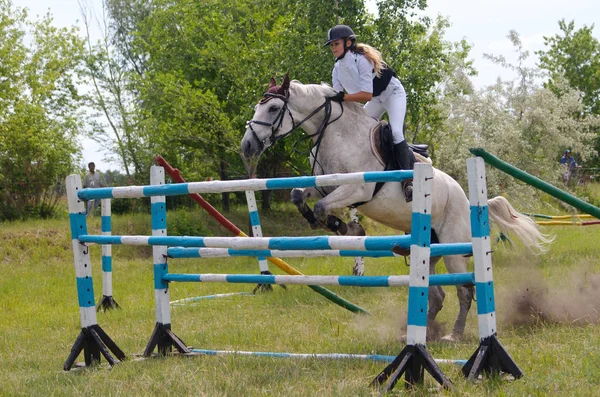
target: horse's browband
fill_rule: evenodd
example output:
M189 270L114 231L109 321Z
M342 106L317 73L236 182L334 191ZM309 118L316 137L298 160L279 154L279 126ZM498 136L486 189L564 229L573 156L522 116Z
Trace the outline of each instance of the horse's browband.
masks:
M267 92L263 94L263 96L259 102L259 104L263 104L274 98L277 98L282 100L285 101L288 99L286 95L284 95L273 93Z

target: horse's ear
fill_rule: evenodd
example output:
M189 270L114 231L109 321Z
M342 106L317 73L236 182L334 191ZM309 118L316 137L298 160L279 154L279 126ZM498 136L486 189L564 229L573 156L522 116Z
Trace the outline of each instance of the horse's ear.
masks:
M272 78L271 76L269 83L269 87L268 87L269 89L277 85L276 81L273 76Z
M281 88L283 91L287 91L289 89L290 81L289 75L289 71L288 71L285 76L284 80L281 86Z

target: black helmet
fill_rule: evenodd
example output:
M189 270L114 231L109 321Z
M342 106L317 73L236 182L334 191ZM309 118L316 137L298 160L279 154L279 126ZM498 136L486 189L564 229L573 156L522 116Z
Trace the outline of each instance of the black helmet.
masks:
M329 45L333 41L339 39L346 38L355 39L356 37L353 31L349 26L345 25L336 25L328 31L328 40L324 44L324 46Z

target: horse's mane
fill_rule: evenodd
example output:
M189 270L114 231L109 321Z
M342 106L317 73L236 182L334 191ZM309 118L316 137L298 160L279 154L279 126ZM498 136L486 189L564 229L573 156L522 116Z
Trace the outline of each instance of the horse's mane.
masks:
M300 95L307 96L316 97L322 99L326 98L325 97L334 95L336 92L333 87L332 87L326 83L316 84L303 84L299 81L293 79L290 83L290 89L297 91ZM355 112L364 112L363 105L357 102L344 102L344 109Z

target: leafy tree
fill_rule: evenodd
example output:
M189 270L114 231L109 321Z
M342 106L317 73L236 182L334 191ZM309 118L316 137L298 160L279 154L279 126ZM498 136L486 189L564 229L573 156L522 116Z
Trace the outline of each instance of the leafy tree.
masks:
M560 93L560 80L565 77L570 86L580 91L585 112L600 115L600 41L593 36L594 25L589 27L585 25L576 31L574 21L566 23L564 19L558 22L561 33L548 37L544 37L544 44L549 49L536 52L540 59L539 66L549 72L548 87L555 92Z
M561 33L548 37L544 37L545 44L548 49L536 52L540 58L539 67L548 71L547 87L557 94L562 96L564 87L562 83L565 79L569 88L576 90L580 93L583 105L578 117L584 119L590 115L600 116L600 42L593 35L594 25L584 27L576 31L574 21L567 23L564 19L558 22ZM593 144L596 151L600 153L600 129L594 129L597 137ZM596 157L590 163L600 164L600 158ZM565 148L571 146L567 144Z
M600 125L600 120L594 116L582 119L578 116L585 108L578 91L571 88L564 82L556 81L557 86L562 91L560 96L548 88L537 85L541 74L538 69L524 66L529 53L524 51L518 34L512 30L509 35L518 55L518 63L514 65L506 62L502 57L488 56L492 60L517 72L517 79L505 81L499 79L496 84L468 94L447 96L441 105L447 120L441 134L435 162L466 186L465 159L471 156L468 149L472 147L482 147L514 165L547 181L559 183L561 173L556 153L562 153L565 147L571 147L583 160L596 154L588 143L593 136L592 130ZM488 190L490 195L505 194L531 204L531 196L536 193L533 189L520 183L510 176L491 169L488 174Z
M0 219L13 219L31 216L51 216L55 211L61 191L60 187L66 176L73 171L79 152L77 137L82 128L82 116L80 112L81 99L75 87L82 57L82 43L74 29L58 29L52 26L52 18L48 15L35 22L27 21L27 10L13 7L9 0L0 0L0 212Z

